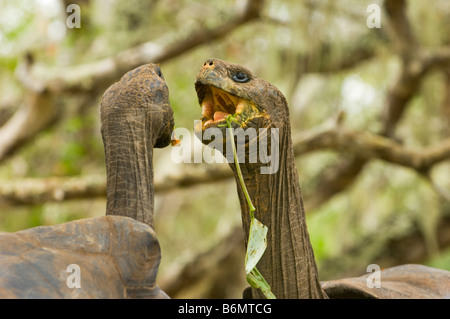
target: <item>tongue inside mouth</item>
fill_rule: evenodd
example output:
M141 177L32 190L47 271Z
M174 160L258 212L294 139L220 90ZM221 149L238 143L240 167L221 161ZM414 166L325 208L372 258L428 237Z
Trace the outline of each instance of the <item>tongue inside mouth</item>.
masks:
M206 124L209 124L225 120L227 116L236 111L236 106L235 106L237 98L230 97L224 92L219 89L211 88L211 91L205 95L201 103L202 111L202 115Z
M236 115L236 121L240 127L245 127L248 121L258 118L264 117L265 118L269 118L267 114L263 111L260 111L256 104L250 100L233 95L213 86L205 86L201 87L197 87L198 92L201 92L201 99L200 104L202 111L201 124L199 128L203 130L209 127L222 127L228 115L232 114Z
M216 111L215 113L214 111L213 119L210 119L208 120L203 124L207 125L223 120L230 114L225 112L220 111Z
M229 114L229 113L218 111L217 110L214 114L213 119L215 121L219 121L225 119Z
M246 120L262 114L257 108L254 103L248 100L235 96L215 87L206 87L207 92L203 94L201 103L200 103L202 110L202 124L204 128L217 124L222 123L225 121L228 115L233 114L239 115L239 118L242 123Z

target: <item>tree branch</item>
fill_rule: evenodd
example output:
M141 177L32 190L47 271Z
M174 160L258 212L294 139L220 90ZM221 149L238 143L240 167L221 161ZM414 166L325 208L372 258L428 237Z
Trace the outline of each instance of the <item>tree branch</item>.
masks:
M21 146L30 140L40 132L54 122L57 117L54 107L54 98L53 94L46 92L38 93L29 91L23 104L5 124L0 129L0 162L5 159Z
M406 0L385 0L384 5L390 27L392 44L397 45L396 51L401 60L401 69L397 79L393 84L387 93L385 106L383 111L381 135L388 137L395 138L395 130L398 123L401 120L410 100L418 92L423 79L426 73L433 68L443 64L448 65L448 49L437 50L433 52L429 52L420 47L418 42L414 35L406 13ZM365 164L366 158L355 157L349 160L345 158L330 171L334 172L331 176L327 175L323 180L319 181L319 189L325 189L329 191L321 193L323 203L335 194L343 190L354 181L361 171ZM345 179L345 183L341 182Z
M90 175L92 176L74 177L59 177L45 178L41 179L37 178L17 179L13 181L3 182L0 185L0 202L12 205L28 205L41 204L47 202L56 202L73 199L102 197L106 197L106 176L102 176Z
M332 149L339 152L345 152L368 160L375 159L379 159L391 163L411 168L419 172L427 172L434 165L439 162L450 159L450 137L435 145L420 150L408 149L391 139L366 131L360 131L345 129L339 126L332 126L323 128L314 132L310 132L303 134L295 138L294 149L295 155L301 155L312 151L324 149Z
M406 0L385 0L384 5L385 11L387 15L388 21L392 35L393 44L397 47L397 51L402 58L407 59L417 51L419 45L417 40L413 34L409 20L406 14L407 7Z
M0 203L12 205L28 205L41 204L47 202L57 202L67 200L93 198L106 196L106 175L89 175L78 177L61 177L16 179L12 181L4 181L0 183ZM158 175L155 171L155 192L163 192L175 189L202 184L212 183L227 179L233 176L231 171L227 165L204 165L184 164L183 168L179 170L178 174L171 173Z
M227 35L239 27L259 18L264 6L264 0L248 0L244 10L237 13L234 17L212 29L201 29L193 32L184 39L176 41L166 46L162 46L153 42L147 42L130 49L125 50L119 53L114 56L90 63L56 70L46 69L43 73L48 74L48 76L42 79L45 83L45 87L52 92L72 92L87 91L108 86L126 72L140 65L148 63L161 63L167 61L199 46L219 39Z
M201 45L221 38L243 25L260 17L264 4L264 0L248 0L244 11L239 13L233 18L210 30L202 29L194 32L185 39L164 47L152 42L147 42L119 53L114 56L90 63L66 68L33 70L34 65L32 56L27 54L24 61L15 72L17 77L27 91L24 95L28 97L22 107L0 129L0 162L4 160L21 146L57 120L58 113L55 108L54 100L57 95L69 93L91 92L104 89L128 71L140 65L151 62L156 63L166 61ZM38 72L42 76L35 76Z
M319 128L294 136L293 143L295 156L301 156L316 151L330 149L339 152L350 154L356 158L351 163L351 167L343 166L338 172L347 171L349 175L334 176L335 169L329 179L335 179L340 181L339 185L344 188L362 168L367 161L377 159L390 163L410 168L421 174L426 174L435 165L446 160L450 160L450 137L436 144L422 149L410 149L388 138L369 132L346 129L338 125L325 125ZM105 176L87 176L82 177L35 179L8 181L0 182L0 200L12 204L35 204L54 201L105 196L106 186ZM176 188L221 181L233 176L227 165L185 164L177 173L159 174L155 171L155 192L169 191ZM308 208L314 207L330 194L321 195L320 201L315 197L311 202L306 199ZM330 193L337 190L330 188Z

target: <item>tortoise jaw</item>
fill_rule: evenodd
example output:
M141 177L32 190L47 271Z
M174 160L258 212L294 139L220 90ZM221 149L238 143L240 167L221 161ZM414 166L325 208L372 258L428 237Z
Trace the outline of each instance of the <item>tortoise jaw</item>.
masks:
M226 123L226 116L236 114L235 119L240 127L245 127L247 122L255 117L264 116L264 113L260 112L254 102L245 99L234 95L216 87L209 85L202 85L197 88L197 91L200 105L202 109L202 114L201 121L202 127L201 132L212 127L219 127Z

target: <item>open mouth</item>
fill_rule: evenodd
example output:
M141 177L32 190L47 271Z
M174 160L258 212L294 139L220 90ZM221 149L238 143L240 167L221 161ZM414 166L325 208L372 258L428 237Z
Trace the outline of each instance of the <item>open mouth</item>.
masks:
M213 86L203 86L200 94L199 90L200 103L202 110L202 131L211 127L217 127L226 123L226 119L228 115L236 115L235 119L242 128L246 123L249 120L263 115L256 106L254 102L233 95Z

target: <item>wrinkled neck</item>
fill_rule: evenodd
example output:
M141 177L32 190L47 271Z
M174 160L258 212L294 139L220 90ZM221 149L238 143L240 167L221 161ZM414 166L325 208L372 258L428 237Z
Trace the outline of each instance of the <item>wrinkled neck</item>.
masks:
M255 217L269 228L267 236L268 246L257 267L271 287L272 291L277 298L326 298L326 294L321 288L314 256L307 229L297 170L295 164L292 146L289 133L280 137L279 170L273 174L260 174L260 168L250 164L241 164L241 168L250 197L256 209ZM237 180L246 245L248 239L250 223L249 209L236 174L235 175ZM261 292L256 289L252 289L253 298L264 298ZM230 164L234 172L236 172L234 164Z
M111 115L102 121L102 132L105 148L105 154L107 174L107 215L117 215L130 217L153 227L153 209L154 205L153 172L152 156L153 150L153 143L151 133L151 121L145 109L138 109L115 116Z

